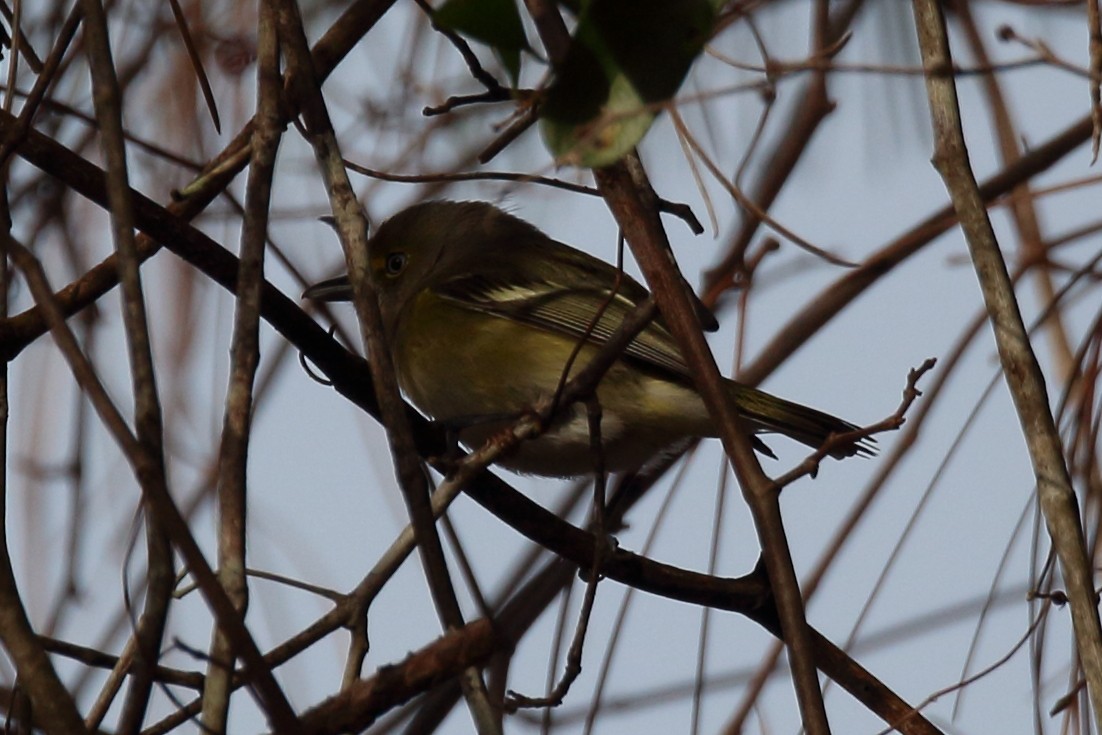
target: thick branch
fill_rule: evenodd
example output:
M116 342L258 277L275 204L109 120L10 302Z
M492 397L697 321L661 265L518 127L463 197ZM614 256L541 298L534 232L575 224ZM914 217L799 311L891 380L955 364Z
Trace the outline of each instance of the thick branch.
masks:
M673 264L668 243L652 201L654 197L637 158L629 157L625 163L595 171L597 182L631 247L664 316L693 370L694 380L717 427L743 493L752 511L772 589L777 602L783 637L788 647L798 699L805 726L812 735L830 733L816 672L811 638L781 517L777 489L764 473L754 453L749 431L739 416L723 385L722 378L704 336L680 274Z
M1094 710L1096 729L1102 729L1102 634L1090 560L1087 553L1078 506L1047 397L1045 380L1032 348L1015 296L1014 290L968 159L953 76L947 72L952 64L944 20L937 0L915 0L914 7L935 136L933 163L943 177L962 226L990 318L998 351L1024 434L1035 473L1039 503L1065 579L1079 656L1085 673Z

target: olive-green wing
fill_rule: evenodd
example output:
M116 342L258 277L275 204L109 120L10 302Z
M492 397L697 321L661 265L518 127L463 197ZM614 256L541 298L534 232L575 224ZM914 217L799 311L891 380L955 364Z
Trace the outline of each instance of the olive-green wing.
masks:
M585 287L569 286L549 278L525 278L512 274L481 274L458 277L437 285L433 290L439 295L467 308L509 319L578 339L586 338L597 345L606 343L625 318L648 293L633 281L621 280L622 288L615 291L595 284ZM661 321L655 319L639 334L625 350L625 357L682 378L689 377L689 371L669 331Z
M535 267L548 281L565 282L562 278L553 277L567 271L573 273L569 283L595 283L601 286L610 286L619 279L618 293L635 305L650 295L642 285L613 266L588 254L544 237L539 243L533 243L533 249L539 248L541 258ZM718 330L719 324L714 314L700 300L689 287L688 291L694 309L704 331L713 332Z

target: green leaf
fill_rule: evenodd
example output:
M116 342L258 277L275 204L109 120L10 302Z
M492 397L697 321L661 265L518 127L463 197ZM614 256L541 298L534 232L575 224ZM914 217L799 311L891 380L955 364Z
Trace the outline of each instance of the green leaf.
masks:
M434 21L439 27L454 31L491 47L508 72L512 83L515 88L519 76L521 51L531 50L528 42L515 0L448 0L433 13Z
M559 162L594 167L612 164L632 149L646 133L663 104L675 95L715 25L717 0L592 0L583 4L579 22L566 59L556 73L541 109L541 131L549 148Z

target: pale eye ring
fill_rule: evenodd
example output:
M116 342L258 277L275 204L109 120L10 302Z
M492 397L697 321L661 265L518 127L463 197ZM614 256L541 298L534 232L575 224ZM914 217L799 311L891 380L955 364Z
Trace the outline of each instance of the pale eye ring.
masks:
M400 252L393 252L386 257L385 264L386 273L390 276L397 276L403 271L407 263L408 257L406 253Z

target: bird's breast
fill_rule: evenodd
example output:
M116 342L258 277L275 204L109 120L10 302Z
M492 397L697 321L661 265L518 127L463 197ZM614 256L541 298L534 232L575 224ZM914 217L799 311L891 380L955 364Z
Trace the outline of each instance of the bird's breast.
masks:
M422 411L438 421L463 420L480 416L515 414L529 408L539 399L554 392L566 360L561 354L569 349L564 338L503 318L465 308L426 290L417 296L400 318L394 349L399 382L413 403Z

